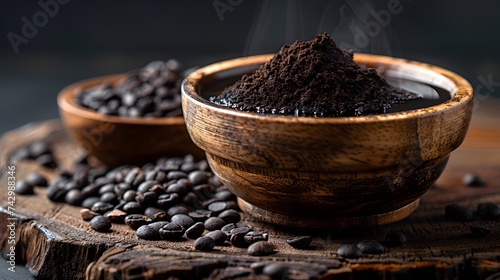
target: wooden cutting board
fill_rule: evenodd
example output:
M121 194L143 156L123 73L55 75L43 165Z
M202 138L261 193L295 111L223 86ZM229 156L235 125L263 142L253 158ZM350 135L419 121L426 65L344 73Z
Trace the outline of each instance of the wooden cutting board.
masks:
M335 232L279 228L245 217L247 224L269 233L271 242L278 248L278 253L268 257L253 257L248 255L245 249L223 246L211 252L193 251L192 241L187 240L176 242L139 240L131 229L124 225L114 225L111 233L96 233L80 217L79 208L60 203L52 203L46 198L44 189L36 188L36 195L26 196L16 195L13 216L9 215L6 168L10 163L16 166L16 180L21 180L29 173L40 172L52 179L56 177L52 171L29 161L7 163L8 155L17 148L41 139L52 143L56 159L64 168L69 168L76 155L76 146L68 137L58 120L28 125L5 134L0 140L2 174L0 180L0 247L4 256L10 253L9 237L10 233L8 218L15 218L15 254L17 266L26 265L39 279L166 279L170 277L184 279L256 279L248 265L254 262L286 262L291 268L288 278L293 279L483 279L500 272L500 221L483 221L457 222L446 220L444 216L444 206L453 202L475 209L479 203L486 202L500 203L500 102L491 100L482 104L474 113L473 121L465 142L452 155L445 171L433 188L423 196L419 208L408 218L395 224L353 231ZM408 241L402 248L386 248L386 253L379 255L366 255L362 258L348 261L340 261L336 255L337 248L343 244L355 244L364 239L382 240L390 231L398 231L407 235ZM307 234L314 236L312 248L307 250L292 249L285 241L290 237ZM488 184L483 187L467 187L462 184L462 177L469 172L474 172L482 176ZM490 234L480 238L471 236L469 225L486 227L492 230ZM269 279L261 275L260 279Z

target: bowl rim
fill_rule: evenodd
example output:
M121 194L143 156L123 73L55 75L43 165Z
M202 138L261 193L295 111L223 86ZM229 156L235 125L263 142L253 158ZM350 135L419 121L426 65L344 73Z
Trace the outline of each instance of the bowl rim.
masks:
M450 111L458 107L464 106L473 101L473 89L469 82L459 75L449 70L433 65L416 61L386 56L360 53L354 53L354 61L369 61L379 66L387 65L409 67L416 67L415 69L430 71L434 74L451 82L455 87L456 91L453 97L446 101L432 106L398 112L363 116L337 117L321 117L280 115L264 114L253 112L242 111L222 106L211 102L201 96L198 92L198 83L205 77L235 67L240 67L259 64L260 65L270 60L273 54L269 54L241 57L219 62L205 66L193 72L184 79L181 86L182 99L184 104L188 100L198 106L205 107L222 114L230 115L234 117L272 120L277 122L314 124L327 123L334 123L338 124L349 123L359 123L382 122L404 119L428 117L433 115L440 114Z
M141 117L137 118L116 116L108 116L80 106L75 103L76 97L77 95L81 94L82 90L83 89L99 85L106 81L113 83L117 83L126 76L125 72L120 74L116 74L99 76L78 81L64 87L58 94L57 99L57 103L60 109L69 113L82 117L93 120L122 124L145 125L183 125L185 124L183 116L161 117Z

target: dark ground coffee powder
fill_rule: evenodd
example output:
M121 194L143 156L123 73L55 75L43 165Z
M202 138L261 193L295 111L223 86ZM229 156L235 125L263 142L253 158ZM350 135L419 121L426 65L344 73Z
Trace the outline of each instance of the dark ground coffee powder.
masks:
M290 45L286 45L270 60L253 73L244 75L238 82L224 90L219 96L210 98L211 101L217 104L244 111L301 116L332 117L359 116L386 113L389 108L408 99L417 99L416 95L400 91L391 86L372 69L368 69L361 67L354 62L352 53L338 47L327 33L316 36L313 40L304 42L296 42Z

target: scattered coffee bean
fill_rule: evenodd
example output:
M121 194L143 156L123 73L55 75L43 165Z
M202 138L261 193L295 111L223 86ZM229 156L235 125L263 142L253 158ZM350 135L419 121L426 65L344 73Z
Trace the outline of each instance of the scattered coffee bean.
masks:
M99 201L99 197L88 197L82 201L81 205L82 207L90 209L94 203L97 203L95 202Z
M483 237L487 235L491 232L491 229L483 227L475 226L469 226L469 228L472 234L473 235L477 237Z
M90 220L90 226L95 230L101 232L105 232L110 230L112 226L112 224L108 219L103 216L96 216Z
M89 221L93 218L100 215L99 214L99 213L94 212L88 209L81 209L80 212L83 221Z
M91 210L98 213L103 214L107 212L112 210L114 207L114 205L110 203L99 201L92 205Z
M275 253L275 249L276 249L274 245L266 241L260 241L255 243L254 243L248 247L247 251L249 255L256 256L265 256L270 255Z
M195 223L195 221L189 216L185 214L177 214L171 217L171 222L175 223L185 228L188 228L194 225Z
M286 279L286 273L287 275L289 269L286 265L279 263L271 263L266 265L265 265L262 270L262 274L264 274L272 278L273 279Z
M298 236L300 237L296 237L286 240L287 244L288 244L294 248L299 249L306 249L310 247L312 241L312 237L310 236Z
M474 173L469 173L465 175L464 174L463 181L462 179L464 185L472 187L478 187L486 185L482 177Z
M153 222L147 225L150 227L154 229L159 232L159 229L163 227L164 226L170 222L167 221L159 221L157 222Z
M248 246L254 243L261 241L268 241L269 237L267 233L263 233L255 231L251 231L246 234L245 234L243 238L245 243L249 244L248 245Z
M481 219L486 220L495 220L499 218L500 218L500 207L497 205L493 203L479 203L477 209L477 214Z
M174 222L172 222L165 225L161 228L159 230L160 237L166 240L176 240L180 239L183 235L185 231L184 227L183 227L179 225Z
M209 217L204 223L205 228L210 231L216 230L220 230L226 223L221 218L215 217Z
M250 263L250 268L252 269L255 274L261 274L263 270L264 267L270 263L264 262L255 262L251 264Z
M34 186L31 184L25 181L18 181L16 185L15 186L15 193L23 195L29 195L34 194Z
M407 242L407 238L406 237L403 233L397 232L389 232L391 233L387 234L384 241L386 245L394 247L402 246L403 245Z
M204 236L197 238L194 243L194 246L196 250L203 251L208 251L212 250L215 246L215 242L214 239L209 236Z
M123 223L125 222L125 218L127 215L127 213L121 210L117 209L114 209L104 215L106 216L105 217L113 223Z
M457 204L450 204L445 207L445 214L446 218L451 219L449 220L462 221L460 222L472 220L473 217L473 213L467 208L463 206L461 206Z
M81 195L81 191L78 189L72 189L68 191L65 196L65 202L67 202L69 204L77 206L80 206L82 202L84 197Z
M216 230L208 233L205 235L210 237L213 239L214 239L216 245L222 245L226 242L227 238L227 234L220 230Z
M194 220L198 222L203 222L212 216L212 212L207 210L201 209L197 209L199 210L192 211L187 214Z
M170 207L167 212L170 216L173 216L177 214L188 214L189 212L189 210L184 206L179 205L171 207Z
M251 229L247 227L242 227L240 228L235 228L231 230L229 234L230 242L233 246L237 247L244 248L248 247L249 244L245 241L245 238L244 238L247 233L251 231Z
M351 244L347 244L339 247L337 251L337 255L341 258L347 258L351 259L360 258L362 255L363 254L361 250L358 246Z
M140 204L134 201L129 201L131 202L126 202L123 207L123 209L126 213L131 214L138 214L143 213L144 210L143 209Z
M156 240L160 239L160 236L159 231L153 228L148 225L142 225L144 226L140 226L136 231L136 234L139 238L147 240Z
M202 235L205 229L204 224L201 222L197 222L186 230L186 237L190 239L196 239Z
M384 253L384 249L385 250L382 244L377 241L373 240L364 240L357 244L357 247L365 254L380 254Z
M225 210L218 215L218 217L222 219L226 224L231 223L236 223L240 221L241 219L239 212L233 209L227 209L229 210Z
M25 179L23 180L30 184L34 186L41 187L46 187L48 186L48 182L46 178L43 176L37 173L34 173L27 175Z
M126 225L128 225L130 228L135 229L139 228L141 226L149 224L151 221L146 217L148 216L137 214L133 214L126 216L124 220Z

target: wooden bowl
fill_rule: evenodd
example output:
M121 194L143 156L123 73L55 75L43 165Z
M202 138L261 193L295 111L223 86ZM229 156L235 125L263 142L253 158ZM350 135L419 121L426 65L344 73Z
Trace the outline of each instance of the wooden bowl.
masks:
M94 78L74 83L63 89L58 96L59 111L63 122L71 137L79 143L89 154L108 166L115 166L125 164L138 164L157 159L162 156L183 156L190 153L199 158L204 158L203 151L194 145L189 136L182 116L159 118L133 118L113 116L107 116L79 106L75 103L76 97L84 90L99 85L104 82L115 83L122 79L125 75L114 75Z
M357 63L393 71L401 76L443 88L451 94L452 98L444 103L430 107L390 114L356 117L324 118L265 115L240 111L216 105L206 100L207 88L226 86L228 77L238 78L241 74L251 72L270 59L270 55L247 57L221 62L199 69L185 79L182 86L183 110L188 131L194 143L205 151L210 165L225 185L239 197L240 208L255 217L271 223L287 226L342 229L360 226L369 226L391 223L405 218L417 208L420 196L428 190L442 173L451 152L461 144L466 134L472 113L473 90L468 82L456 74L435 66L396 58L362 54L357 54L353 57Z

